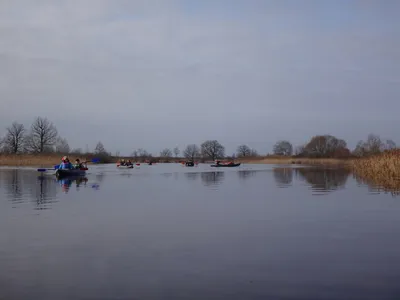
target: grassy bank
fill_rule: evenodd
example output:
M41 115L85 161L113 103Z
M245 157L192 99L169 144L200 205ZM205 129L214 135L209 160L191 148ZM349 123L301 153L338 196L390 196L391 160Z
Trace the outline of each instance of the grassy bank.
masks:
M357 160L353 160L351 164L352 171L357 179L371 185L378 186L386 190L391 191L400 191L400 149L396 149L398 150L386 151L384 153L373 156L366 158L362 158Z
M30 155L26 154L20 155L8 155L2 154L0 157L0 166L27 166L48 167L53 166L59 164L61 156L59 155Z
M319 158L298 158L274 156L266 156L262 157L256 157L235 159L235 161L250 164L292 164L315 165L341 165L349 163L349 160L341 159ZM0 157L0 166L27 166L50 167L60 163L62 155L58 154L33 155L29 154L13 155L1 154ZM73 161L78 157L82 161L87 158L89 162L93 155L86 156L69 155L70 160ZM119 158L113 157L107 157L107 162L116 163ZM182 161L186 160L182 158L171 158L169 162ZM152 158L153 161L158 162L164 161L163 159L157 158ZM205 163L213 163L214 161L208 161ZM124 157L127 159L133 159L129 157Z
M296 158L292 157L272 156L266 156L262 157L242 158L236 160L243 163L258 164L293 164L314 165L347 165L352 161L348 159L322 158Z

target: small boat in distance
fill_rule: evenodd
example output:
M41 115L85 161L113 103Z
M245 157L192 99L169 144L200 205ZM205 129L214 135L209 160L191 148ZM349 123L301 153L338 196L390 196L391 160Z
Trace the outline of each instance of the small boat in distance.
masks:
M130 169L134 168L133 164L131 165L123 165L117 164L117 168L122 169Z
M241 163L236 163L232 162L226 163L221 163L220 161L216 161L216 163L209 166L214 167L237 167L241 165Z

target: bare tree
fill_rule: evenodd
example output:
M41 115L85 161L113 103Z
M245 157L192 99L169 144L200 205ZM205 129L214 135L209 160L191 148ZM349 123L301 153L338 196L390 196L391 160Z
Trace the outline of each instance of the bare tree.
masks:
M293 147L291 143L289 141L285 140L281 140L276 143L273 148L273 153L276 155L291 156L293 153Z
M138 152L139 151L135 150L131 153L131 155L135 160L136 161L138 157Z
M384 144L379 136L380 135L370 134L369 134L367 138L367 140L365 146L369 154L375 154L380 152L383 150L385 145Z
M363 156L376 154L386 149L390 149L393 147L395 147L395 143L391 140L387 140L386 144L382 142L381 138L377 135L373 134L369 134L366 141L359 141L355 149L354 148L353 154L357 156Z
M1 153L7 149L3 149L4 142L5 138L1 138L0 136L0 153Z
M306 154L305 145L300 145L296 147L295 150L295 155L298 156L304 155Z
M189 144L185 149L183 153L185 158L193 160L200 155L200 151L199 147L195 144Z
M52 150L57 138L58 134L56 127L46 118L37 117L33 123L31 127L31 131L29 135L26 140L26 147L28 151L39 153L43 153Z
M5 137L3 140L3 150L6 152L15 154L19 153L23 151L23 148L25 136L25 129L23 124L20 124L16 122L13 122L11 126L7 128L7 132Z
M257 151L258 150L252 149L251 150L250 155L251 157L255 157L259 156L259 155Z
M56 143L55 151L58 153L68 154L70 151L70 147L67 140L63 138L59 137L58 136Z
M167 159L172 157L172 151L168 148L163 149L160 153L160 157Z
M173 152L176 158L179 156L180 152L179 148L177 147L176 146L173 150Z
M223 158L225 155L225 148L216 140L210 140L203 142L201 145L201 153L204 158L209 158L213 160L217 158Z
M99 141L96 146L94 150L94 153L97 154L108 154L104 147L104 144L103 146L102 142Z
M237 151L237 156L240 157L247 157L251 155L251 151L250 147L247 147L249 146L243 144L243 145L238 146Z
M330 135L319 135L311 138L311 139L304 148L305 152L308 156L319 157L334 157L336 152L348 152L347 145L345 141Z
M77 155L81 155L82 153L82 149L80 148L76 148L74 149L73 149L69 152L72 154Z
M393 140L389 139L387 141L386 139L385 149L387 150L391 150L396 148L397 147L395 142Z

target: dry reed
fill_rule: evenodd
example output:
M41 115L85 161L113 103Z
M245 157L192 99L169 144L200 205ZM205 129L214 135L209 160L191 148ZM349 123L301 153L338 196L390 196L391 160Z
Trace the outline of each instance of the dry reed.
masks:
M400 148L395 150L387 151L370 157L353 160L351 164L352 171L357 179L367 184L382 188L387 191L394 192L400 191Z
M59 164L61 159L62 155L58 154L34 155L28 154L14 155L10 155L2 154L0 157L0 166L15 166L19 167L26 166L49 167ZM78 157L69 156L70 160L73 161ZM83 159L79 157L81 160Z
M350 163L351 161L348 159L324 158L295 158L291 157L273 156L264 156L266 157L245 158L241 158L237 160L242 163L261 164L292 164L313 165L345 165Z

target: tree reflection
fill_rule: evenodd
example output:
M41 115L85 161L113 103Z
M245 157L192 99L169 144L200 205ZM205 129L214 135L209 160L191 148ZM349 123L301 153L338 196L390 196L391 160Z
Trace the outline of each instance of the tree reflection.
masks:
M5 176L4 179L6 183L5 185L7 192L7 194L12 202L19 202L22 200L23 194L22 185L23 187L23 179L20 170L15 169L13 170L8 170L4 172Z
M7 197L12 202L16 204L31 201L37 204L36 207L43 207L43 205L48 203L55 199L56 193L56 187L47 183L49 177L41 176L39 182L38 182L36 173L30 170L16 169L11 169L9 170L2 170L0 180Z
M299 178L304 180L310 185L313 190L324 191L326 192L336 190L345 186L346 183L350 174L350 170L343 168L329 168L329 169L309 167L310 168L295 168L294 170L296 177L299 176Z
M202 172L201 175L201 179L204 185L209 186L218 185L224 180L224 176L225 176L224 172Z
M294 171L293 173L293 168L287 168L281 167L283 168L274 168L273 171L275 181L278 187L287 187L291 185L293 181Z
M256 171L250 170L241 170L237 172L238 175L241 180L245 180L248 179L256 174Z
M186 178L189 180L193 181L197 180L200 174L200 172L186 172L188 173L184 173Z
M55 179L53 177L45 176L39 176L38 179L38 185L36 181L35 183L35 187L31 195L33 200L36 205L35 209L39 210L48 209L50 204L56 201L56 186L54 183Z

